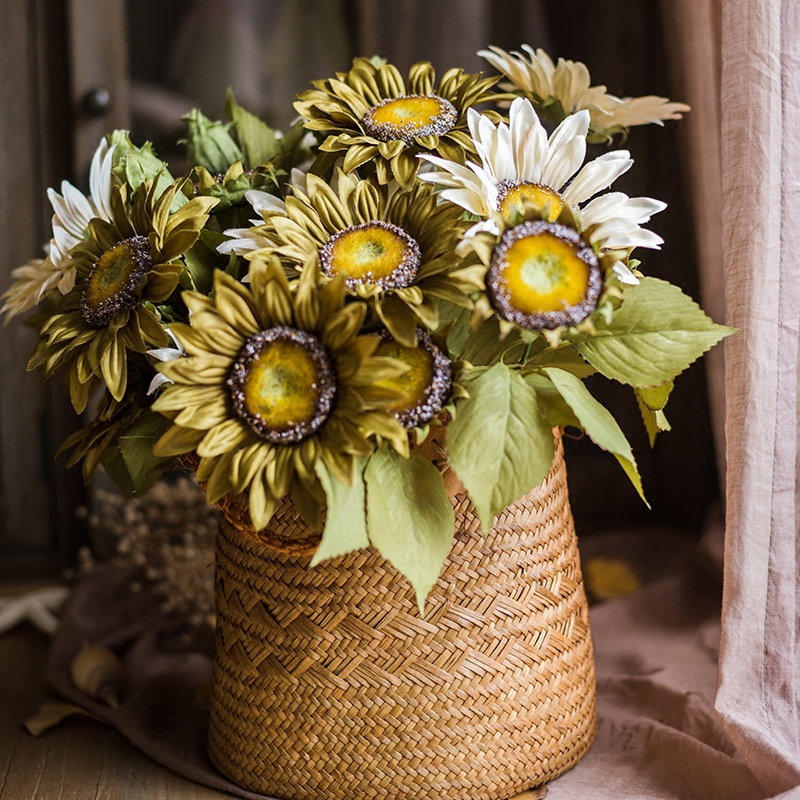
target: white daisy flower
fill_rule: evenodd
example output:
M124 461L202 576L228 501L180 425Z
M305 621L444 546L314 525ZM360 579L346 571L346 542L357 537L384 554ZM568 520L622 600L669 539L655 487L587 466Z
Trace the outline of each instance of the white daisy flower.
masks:
M652 123L663 125L663 120L680 118L682 113L690 110L689 106L656 96L621 98L608 93L604 85L591 86L590 73L584 63L560 59L556 65L542 49L533 50L529 45L522 45L528 57L518 52L510 53L498 47L491 47L478 53L509 79L512 88L520 89L537 104L546 104L550 99L558 101L564 114L568 115L587 109L591 116L591 131L599 137L607 138L608 134L637 125Z
M53 233L47 257L42 260L34 260L12 272L13 285L1 296L7 298L0 313L6 313L6 321L38 304L45 295L56 287L64 295L73 288L75 279L75 268L69 251L82 241L92 217L111 221L110 197L112 182L111 170L114 148L103 138L92 159L89 178L90 192L88 197L66 180L61 183L61 195L51 188L46 192L54 211L52 222Z
M468 162L465 166L433 156L420 156L436 166L439 171L420 174L421 179L444 186L441 196L483 219L467 233L468 237L482 230L499 233L499 227L491 220L494 213L506 215L516 208L521 210L523 198L532 201L542 212L549 206L546 218L551 222L557 219L564 205L568 205L578 219L582 231L588 231L588 241L602 249L628 249L636 246L658 248L663 240L651 231L641 230L640 224L649 220L650 216L666 207L664 203L648 198L631 198L620 192L603 195L587 203L594 196L606 189L634 164L627 150L611 151L583 165L590 114L584 110L566 118L548 138L531 102L518 97L511 105L509 123L495 123L471 109L467 113L470 131L481 161L480 165Z

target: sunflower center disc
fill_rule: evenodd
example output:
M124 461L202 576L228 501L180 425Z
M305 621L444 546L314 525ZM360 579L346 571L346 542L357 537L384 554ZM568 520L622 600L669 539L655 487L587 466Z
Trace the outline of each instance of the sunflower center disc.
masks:
M564 205L562 197L555 191L544 185L529 181L521 181L503 180L497 184L497 201L498 209L506 218L514 211L524 213L523 200L528 200L541 212L549 203L549 211L545 219L550 222L554 222L558 217Z
M417 242L396 225L382 221L374 221L344 229L332 235L320 251L320 261L323 272L331 277L341 274L345 276L348 288L352 290L359 284L374 284L386 291L410 286L416 276L421 262L421 251Z
M235 409L257 434L273 443L288 444L301 441L316 432L329 416L336 389L336 384L328 353L315 336L282 325L260 333L248 340L237 358L227 382Z
M399 392L403 396L387 406L405 428L412 429L431 421L441 410L450 391L452 370L450 360L431 340L427 333L418 330L418 344L416 348L404 347L388 337L383 339L376 352L376 356L393 358L403 362L409 367L408 371L397 377L377 382L377 385Z
M597 259L592 249L586 245L577 232L562 225L543 221L525 222L505 233L495 250L487 279L487 287L494 306L505 319L528 329L553 328L560 326L577 324L592 312L597 305L602 287L602 279Z
M413 144L415 138L433 135L441 136L450 131L456 123L458 114L454 106L448 101L435 95L407 95L403 97L384 100L369 110L361 121L367 134L381 141L401 140L407 144Z
M153 267L149 242L145 236L135 236L119 242L103 254L93 266L86 281L81 300L81 312L85 322L94 327L105 327L118 315L135 307L139 303L142 278Z

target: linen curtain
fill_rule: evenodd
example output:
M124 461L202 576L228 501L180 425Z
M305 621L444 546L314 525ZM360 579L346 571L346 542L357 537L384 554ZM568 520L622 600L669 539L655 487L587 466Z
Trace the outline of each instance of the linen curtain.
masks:
M800 798L800 766L798 616L798 475L798 335L800 328L800 6L796 0L675 0L664 3L666 25L673 30L671 56L693 110L686 121L691 180L705 307L720 321L724 293L727 323L741 330L725 342L724 406L718 363L709 362L711 399L718 431L724 409L727 463L727 506L722 631L716 708L728 734L758 781L769 795Z

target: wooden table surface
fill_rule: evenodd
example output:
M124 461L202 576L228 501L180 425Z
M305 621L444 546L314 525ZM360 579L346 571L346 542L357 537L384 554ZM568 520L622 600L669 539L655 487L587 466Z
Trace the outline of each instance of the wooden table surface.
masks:
M42 702L60 700L44 686L44 668L48 639L24 622L15 629L0 636L0 799L5 800L191 800L219 800L230 795L195 784L163 768L140 753L114 730L92 720L79 717L68 718L38 738L31 736L23 727L23 722L37 710Z

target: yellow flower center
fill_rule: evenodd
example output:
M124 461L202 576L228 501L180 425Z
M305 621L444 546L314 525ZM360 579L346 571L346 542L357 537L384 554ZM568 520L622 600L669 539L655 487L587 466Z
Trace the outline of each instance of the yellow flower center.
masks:
M563 325L575 325L596 308L602 286L602 279L596 256L575 231L562 225L543 221L525 222L505 233L495 250L487 279L487 289L495 307L503 318L529 329L554 328Z
M93 266L86 281L81 300L81 312L85 322L94 327L105 327L118 315L138 305L145 274L152 268L149 240L142 236L135 236L119 242L103 254Z
M544 185L529 181L519 181L503 180L497 186L497 197L498 209L506 218L514 211L524 213L524 200L529 200L539 211L543 211L549 203L549 210L545 218L548 222L553 222L557 219L564 205L563 199L559 193Z
M421 258L421 251L416 241L397 226L380 220L349 227L332 235L320 251L320 261L323 272L331 277L344 274L348 288L352 290L359 284L374 284L385 291L406 287L412 283L419 269Z
M376 352L376 356L392 358L401 361L409 367L408 371L397 377L376 382L378 386L385 387L401 394L401 398L390 403L387 407L408 430L428 422L440 411L449 393L451 382L451 362L431 340L427 333L417 330L418 346L413 348L402 346L389 337L383 339Z
M415 138L431 135L443 135L453 128L459 116L455 108L449 101L435 95L407 95L402 97L386 99L369 110L361 122L368 134L382 141L400 140L410 145L414 143Z
M248 340L235 363L228 381L235 410L248 422L255 432L272 442L284 444L301 441L315 432L329 415L336 386L327 353L317 339L308 333L283 326L269 329Z

